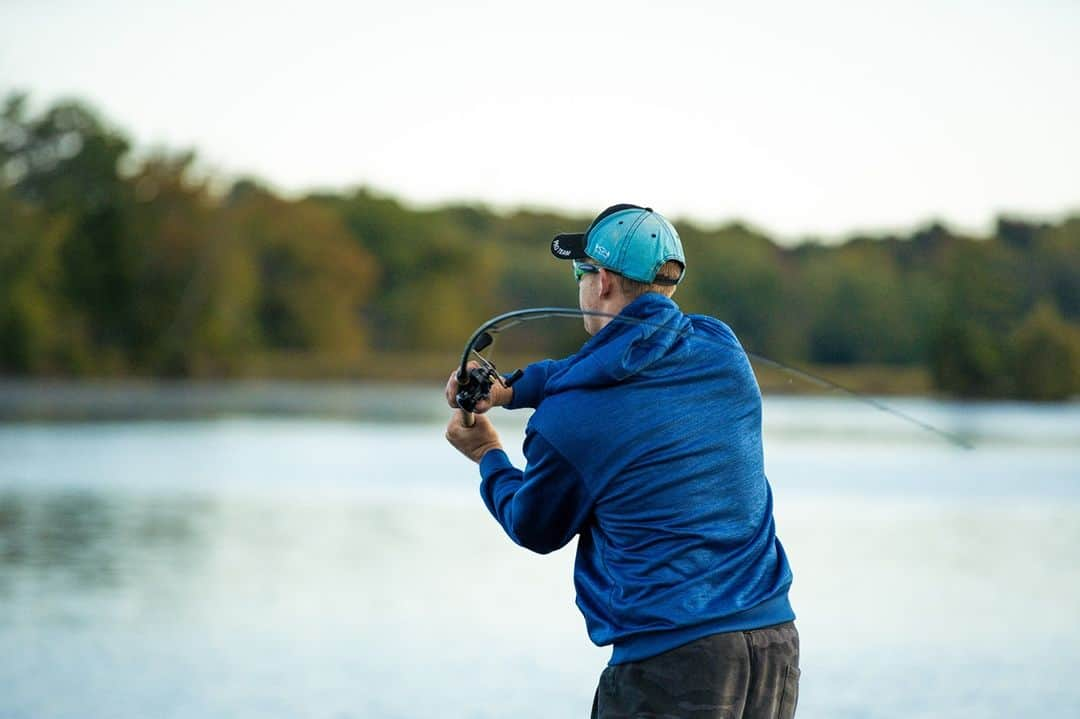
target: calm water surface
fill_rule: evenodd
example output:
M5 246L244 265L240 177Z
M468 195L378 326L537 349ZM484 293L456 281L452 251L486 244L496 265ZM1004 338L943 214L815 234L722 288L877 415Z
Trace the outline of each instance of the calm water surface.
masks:
M572 597L572 546L542 558L512 545L479 502L475 467L444 445L438 389L408 388L261 389L257 406L232 394L218 417L204 418L215 391L196 402L182 389L155 395L137 416L169 415L186 419L118 420L148 395L118 397L116 388L45 392L39 387L15 393L33 406L80 406L80 417L106 405L111 421L0 423L0 689L0 717L232 717L585 717L609 650L589 645ZM766 463L775 494L778 529L796 571L792 595L804 646L799 718L1080 716L1080 687L1073 670L1080 658L1080 407L898 401L903 409L973 439L978 449L967 452L850 400L780 398L766 400ZM503 412L497 422L514 459L526 415Z

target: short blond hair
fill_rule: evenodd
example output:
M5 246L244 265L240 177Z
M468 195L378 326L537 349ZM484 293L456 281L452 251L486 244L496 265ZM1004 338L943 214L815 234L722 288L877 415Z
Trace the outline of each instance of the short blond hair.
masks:
M631 279L616 273L621 291L624 296L631 300L649 292L654 292L669 297L673 296L677 285L642 282ZM672 260L666 262L657 273L656 277L674 281L679 279L684 269L683 265L676 261Z

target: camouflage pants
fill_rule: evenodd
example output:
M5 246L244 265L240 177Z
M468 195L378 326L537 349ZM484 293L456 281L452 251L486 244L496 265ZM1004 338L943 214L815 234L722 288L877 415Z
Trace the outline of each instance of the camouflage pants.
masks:
M793 622L760 629L711 635L646 660L607 667L601 676L592 708L592 719L791 719L795 715L799 678L799 637Z

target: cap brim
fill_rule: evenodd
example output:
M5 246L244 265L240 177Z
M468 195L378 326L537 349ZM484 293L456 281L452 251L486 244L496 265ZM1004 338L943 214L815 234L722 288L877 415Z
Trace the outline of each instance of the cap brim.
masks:
M582 259L586 259L587 255L585 250L586 244L585 233L564 233L556 236L551 243L551 252L556 258L565 260Z

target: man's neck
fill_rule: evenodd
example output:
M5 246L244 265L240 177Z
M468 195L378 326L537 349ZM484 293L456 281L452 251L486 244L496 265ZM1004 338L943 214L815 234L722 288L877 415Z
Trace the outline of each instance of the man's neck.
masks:
M631 301L621 295L611 297L611 298L600 303L599 311L613 315L618 315ZM606 325L612 321L612 317L603 317L599 329L603 329Z

